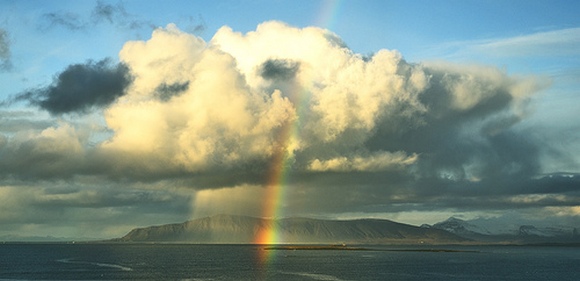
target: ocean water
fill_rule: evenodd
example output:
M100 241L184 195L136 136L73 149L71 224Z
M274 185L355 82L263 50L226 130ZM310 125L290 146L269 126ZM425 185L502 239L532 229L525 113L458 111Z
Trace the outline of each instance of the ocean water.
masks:
M380 246L372 247L368 250L265 250L262 246L244 245L139 244L0 244L0 280L194 280L580 280L580 247L478 246L388 247ZM429 251L442 249L454 251Z

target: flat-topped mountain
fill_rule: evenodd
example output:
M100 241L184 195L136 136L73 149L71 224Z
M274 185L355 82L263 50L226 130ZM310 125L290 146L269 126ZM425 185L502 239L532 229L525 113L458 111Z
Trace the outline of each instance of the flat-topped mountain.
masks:
M331 220L300 218L266 219L246 216L226 215L217 215L179 223L133 229L126 236L113 240L119 242L174 242L197 243L237 243L242 244L255 243L255 237L261 232L275 230L277 241L282 244L338 244L342 243L355 244L374 244L389 243L404 244L427 243L454 243L468 241L466 239L443 230L432 228L423 228L381 219Z

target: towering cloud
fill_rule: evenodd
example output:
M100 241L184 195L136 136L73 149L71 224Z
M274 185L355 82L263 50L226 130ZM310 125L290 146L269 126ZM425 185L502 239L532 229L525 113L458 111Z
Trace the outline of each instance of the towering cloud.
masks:
M116 133L112 139L101 146L103 150L137 155L158 163L164 172L175 173L196 173L213 169L234 169L267 159L275 148L276 131L295 118L295 110L291 102L278 91L274 92L256 91L248 87L243 74L238 71L235 59L230 55L192 35L181 32L174 25L165 29L157 29L150 40L146 42L128 42L120 53L121 60L129 66L135 78L128 94L107 110L105 114L108 125ZM145 169L158 169L149 162ZM129 160L127 168L136 164Z
M525 186L535 186L542 171L540 160L542 149L530 135L515 126L526 116L529 99L542 85L532 78L513 77L494 67L440 63L409 64L397 51L380 50L369 58L350 51L337 35L319 27L296 28L276 21L260 24L256 30L243 34L223 26L208 43L171 25L155 30L149 40L127 42L119 53L120 64L104 61L69 66L50 86L17 96L56 114L85 111L93 107L102 107L110 137L89 147L86 135L65 124L29 137L30 141L6 138L0 149L13 158L6 148L24 153L32 159L35 153L50 151L60 165L46 167L32 161L25 162L36 175L97 175L108 178L144 181L170 181L174 185L208 190L203 197L222 196L223 190L212 192L210 188L236 187L237 194L254 194L267 183L268 173L275 164L288 171L288 208L335 211L340 208L360 211L395 210L403 203L416 204L433 201L440 207L476 204L487 206L509 204L493 195L518 196L547 190L528 190ZM98 13L103 18L113 17L119 10L103 6ZM55 140L60 138L70 140L46 147L40 145L40 140ZM23 173L14 168L2 172L17 175ZM70 145L72 154L59 149L64 145ZM281 153L288 156L284 163L278 163Z

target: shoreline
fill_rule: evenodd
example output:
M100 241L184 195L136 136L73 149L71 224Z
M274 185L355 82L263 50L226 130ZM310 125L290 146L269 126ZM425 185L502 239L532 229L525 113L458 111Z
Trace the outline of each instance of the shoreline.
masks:
M294 251L298 250L309 251L326 250L349 251L379 251L386 252L384 251L393 252L450 252L448 253L457 252L471 252L475 253L480 251L470 250L447 249L443 248L431 248L419 249L415 248L411 249L382 249L366 247L354 247L343 245L281 245L283 246L277 245L279 246L269 246L262 248L262 250L269 251L273 250Z

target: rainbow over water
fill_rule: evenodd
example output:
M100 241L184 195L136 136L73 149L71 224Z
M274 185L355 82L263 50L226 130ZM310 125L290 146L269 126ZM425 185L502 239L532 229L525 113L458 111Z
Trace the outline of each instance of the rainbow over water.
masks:
M281 205L283 205L284 193L287 186L290 175L293 156L291 147L291 143L299 138L299 110L296 119L286 123L280 129L278 133L276 142L278 145L273 157L268 175L262 207L262 217L266 219L264 224L258 231L254 239L254 244L276 244L283 243L278 231L275 219L282 216L281 211ZM274 255L273 251L263 250L258 253L258 260L260 265L267 269L273 259Z
M292 120L282 125L276 136L277 149L274 151L266 184L265 193L262 209L262 217L268 219L274 219L283 217L282 210L284 203L284 193L288 185L292 170L292 165L294 161L294 150L299 146L301 127L301 120L305 114L303 113L308 105L308 93L298 82L290 89L289 98L294 102L296 115ZM254 244L275 244L284 242L278 235L275 222L270 225L266 225L259 231L254 240Z
M274 153L268 175L262 209L262 217L268 219L282 218L281 207L284 203L284 195L292 169L293 155L294 150L300 141L301 121L308 106L308 98L309 94L301 84L296 81L294 86L288 94L295 105L296 115L295 119L283 125L277 135L276 143L278 144L278 148ZM317 26L324 28L329 28L336 20L340 6L342 1L336 0L328 0L322 2L318 18L314 21ZM262 228L257 234L254 240L254 244L272 244L283 243L278 234L275 223ZM312 81L302 81L308 83Z
M302 79L302 85L297 81L287 94L295 107L296 117L282 126L276 136L277 149L273 154L272 160L268 174L262 206L262 217L269 220L265 220L266 224L259 229L253 243L262 245L269 244L280 244L285 242L280 236L274 219L283 217L283 208L286 188L287 190L292 170L292 164L294 160L294 152L300 144L301 125L306 117L305 111L308 109L309 101L309 93L305 90L304 83L313 83L307 79ZM314 21L317 26L324 28L328 28L336 21L341 1L328 0L322 2L319 17ZM263 250L260 254L259 258L262 265L267 266L273 258L272 251Z

